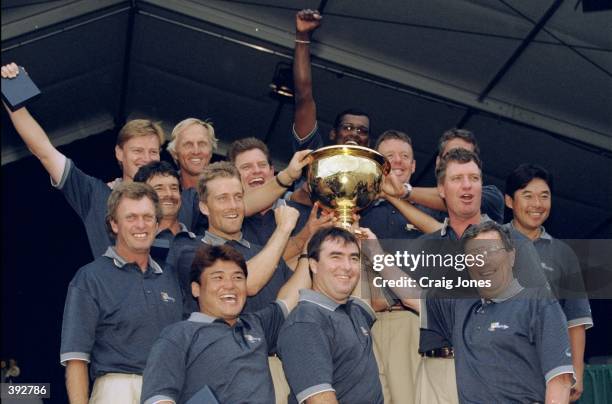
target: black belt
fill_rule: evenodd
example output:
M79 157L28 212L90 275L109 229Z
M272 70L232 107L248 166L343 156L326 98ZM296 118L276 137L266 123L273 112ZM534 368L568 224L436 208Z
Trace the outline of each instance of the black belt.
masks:
M437 358L454 358L454 351L452 347L442 347L444 348L439 348L427 351L420 353L420 355L424 357Z

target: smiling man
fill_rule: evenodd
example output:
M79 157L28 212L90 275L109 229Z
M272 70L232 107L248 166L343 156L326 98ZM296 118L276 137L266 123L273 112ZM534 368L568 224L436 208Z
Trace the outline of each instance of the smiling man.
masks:
M513 268L515 261L515 251L509 232L492 220L469 227L463 235L465 253L484 257L482 265L473 265L468 268L472 280L490 281L490 286L477 288L480 298L453 299L429 297L423 303L421 319L422 328L432 330L448 339L454 346L459 401L463 403L505 402L552 403L568 403L573 374L572 363L565 318L558 303L545 288L523 288L513 276Z
M158 124L146 119L139 119L128 121L119 132L115 148L115 156L122 170L122 177L108 184L81 171L72 160L68 158L54 147L43 129L25 107L13 112L6 108L14 127L28 148L40 161L51 177L52 185L62 191L68 202L83 221L92 253L95 258L102 255L113 242L112 236L107 233L105 226L106 202L111 192L111 187L121 182L131 182L138 168L152 161L160 159L160 149L165 140L163 130ZM1 67L2 78L15 78L18 73L18 66L14 63Z
M204 398L212 396L221 403L254 403L267 404L274 403L276 398L268 365L268 355L274 350L280 327L288 313L297 303L299 289L308 287L311 283L305 260L279 292L275 301L250 314L242 313L247 297L247 280L248 272L245 260L237 250L226 244L216 246L202 245L198 248L191 270L191 286L193 295L198 299L200 310L191 314L188 320L176 324L165 329L153 348L145 369L142 398L145 404L159 404L182 403L188 400L198 403L209 402Z
M512 235L520 241L532 243L539 254L540 264L534 268L545 275L568 320L568 329L574 367L576 374L576 385L572 388L571 401L579 400L583 390L584 354L586 339L585 330L594 326L588 297L585 291L579 261L572 249L562 241L552 237L545 229L543 225L550 215L552 204L552 191L553 179L551 174L542 167L531 164L523 164L513 170L506 180L506 206L513 211L513 219L507 226L511 231Z
M287 319L279 334L278 348L292 393L290 402L323 403L335 403L339 402L372 404L384 402L378 368L373 351L373 344L370 330L376 318L370 306L362 300L350 296L360 279L360 251L357 239L351 232L335 227L318 230L308 244L308 260L312 274L312 290L301 290L298 305Z
M116 236L116 244L91 263L79 269L68 287L63 319L60 358L62 364L66 366L66 383L70 404L83 404L88 403L89 377L95 380L89 403L101 403L136 404L140 402L141 376L150 350L155 340L163 328L182 319L183 296L175 274L159 265L150 257L149 252L162 215L157 194L149 185L133 182L118 184L108 198L107 228Z
M198 177L210 162L213 152L217 149L218 140L215 136L214 127L208 122L193 118L187 118L176 125L171 134L171 140L168 145L167 149L180 169L180 180L182 189L196 188Z

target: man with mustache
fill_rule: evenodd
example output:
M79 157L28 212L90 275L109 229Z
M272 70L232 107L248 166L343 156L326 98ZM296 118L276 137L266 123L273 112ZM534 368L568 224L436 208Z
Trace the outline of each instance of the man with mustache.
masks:
M463 243L466 254L483 257L483 264L472 263L468 268L471 279L483 283L477 289L478 297L453 299L428 297L421 308L422 327L436 332L452 343L455 351L455 361L459 399L461 403L486 402L525 402L568 403L574 373L565 317L556 299L544 288L523 288L514 276L515 251L509 232L493 221L488 221L468 227L463 234Z

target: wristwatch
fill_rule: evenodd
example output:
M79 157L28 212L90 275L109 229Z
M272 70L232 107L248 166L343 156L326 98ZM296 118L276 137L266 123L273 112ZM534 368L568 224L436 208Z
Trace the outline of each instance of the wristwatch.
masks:
M411 184L407 182L405 183L403 183L404 190L404 194L399 199L406 200L409 198L413 188Z

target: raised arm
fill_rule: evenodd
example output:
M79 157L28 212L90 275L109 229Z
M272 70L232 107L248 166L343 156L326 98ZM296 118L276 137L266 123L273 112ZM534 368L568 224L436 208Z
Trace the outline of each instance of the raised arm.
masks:
M287 306L288 310L290 311L297 305L299 297L299 289L310 289L312 281L310 276L309 261L305 256L304 258L299 259L294 273L288 281L283 285L278 294L278 299L283 300Z
M321 206L316 202L311 210L309 217L305 225L298 234L290 238L283 254L283 257L287 263L292 268L296 268L298 256L302 251L313 234L319 229L331 226L333 223L333 213L321 210L321 215L317 217Z
M316 105L313 97L310 55L310 37L312 32L319 27L322 18L318 11L314 10L301 10L296 15L296 34L294 56L293 70L295 94L295 132L300 139L304 139L314 128L316 124Z
M282 196L293 183L301 177L303 167L310 163L312 159L309 155L313 150L303 150L295 153L292 158L288 166L276 175L277 180L269 181L262 186L245 194L244 200L245 202L245 215L250 216L270 207L276 200Z
M299 215L297 209L287 206L280 206L274 210L275 219L277 224L274 232L262 250L256 255L248 260L247 264L249 272L247 279L247 293L250 297L256 295L268 282L274 273L284 250L291 233L297 222Z
M51 143L47 135L35 119L33 118L25 107L19 109L13 112L3 103L16 130L28 148L40 161L51 177L54 183L58 183L61 179L65 165L66 157L55 148ZM8 79L15 78L19 73L19 69L15 62L1 67L1 77Z

